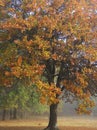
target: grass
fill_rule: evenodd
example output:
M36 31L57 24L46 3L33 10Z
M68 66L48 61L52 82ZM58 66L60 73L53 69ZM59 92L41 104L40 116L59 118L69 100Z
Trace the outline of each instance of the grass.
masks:
M44 130L42 129L46 127L48 122L48 118L46 117L34 117L33 119L29 120L19 120L7 121L9 120L5 121L0 121L0 130ZM71 117L73 118L69 117L63 118L64 117L59 117L58 120L58 125L60 129L61 130L97 130L97 119L91 118L87 119L89 118L85 118Z
M88 127L97 128L97 119L93 118L85 118L73 117L69 117L63 118L65 117L59 117L58 120L58 126L77 126L75 127L80 126ZM7 126L5 127L12 126L18 126L16 127L23 126L47 126L48 120L48 118L46 117L33 117L33 119L29 120L12 120L0 121L0 126Z

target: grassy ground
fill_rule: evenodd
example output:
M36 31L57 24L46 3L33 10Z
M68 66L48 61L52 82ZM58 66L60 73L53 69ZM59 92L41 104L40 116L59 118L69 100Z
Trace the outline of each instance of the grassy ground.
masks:
M5 121L0 121L0 130L44 130L42 129L46 127L48 122L48 118L46 117L43 118L39 117L34 117L33 119L29 120L24 120L8 121L9 120ZM91 118L87 119L89 118L84 118L72 117L74 118L69 117L67 118L59 118L58 121L58 125L60 129L61 130L97 130L97 119Z
M42 130L46 127L38 127L40 126L36 127L32 126L34 127L17 127L13 126L15 127L0 127L0 130ZM87 127L89 128L85 127L71 127L67 126L69 127L63 126L65 127L60 127L59 126L60 130L97 130L97 128L91 128Z

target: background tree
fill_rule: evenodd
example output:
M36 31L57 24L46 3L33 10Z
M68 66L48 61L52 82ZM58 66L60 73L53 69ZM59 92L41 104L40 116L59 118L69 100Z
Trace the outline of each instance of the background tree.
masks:
M1 113L0 117L2 117L2 120L9 119L29 118L27 117L32 118L30 117L36 114L41 114L48 113L48 109L47 105L43 105L40 103L39 102L39 95L38 93L35 85L27 87L22 85L24 84L18 81L17 85L13 87L8 88L4 87L0 87L0 112L2 112L2 115Z
M1 49L2 53L0 60L2 70L0 73L2 86L12 86L17 77L18 80L23 80L25 85L32 84L36 84L37 90L40 94L40 100L42 103L46 103L50 105L50 115L48 127L45 129L50 130L57 130L57 108L61 92L69 101L71 96L79 102L78 108L76 109L78 113L90 113L94 103L91 98L97 91L96 85L92 88L89 81L92 77L93 81L97 79L97 73L95 68L93 65L97 58L96 44L97 42L96 35L97 37L97 29L96 25L97 17L97 4L96 0L68 0L70 1L62 0L43 0L39 1L35 0L25 0L20 4L14 7L9 4L11 1L6 2L1 0L0 6L1 14L5 14L5 16L1 21L0 25L1 35L0 39L2 47L6 48L6 50ZM47 80L42 80L44 76ZM4 60L5 56L8 57Z

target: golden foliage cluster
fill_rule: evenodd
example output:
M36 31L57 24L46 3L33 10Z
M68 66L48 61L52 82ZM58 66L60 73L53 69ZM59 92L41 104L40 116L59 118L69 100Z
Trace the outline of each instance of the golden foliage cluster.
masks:
M38 91L41 92L40 101L43 103L49 102L47 103L49 104L58 102L56 95L61 93L59 88L54 84L49 85L49 84L39 80L41 76L45 67L41 62L51 58L58 62L57 66L60 65L60 61L68 59L71 59L72 63L72 67L77 64L76 60L78 56L78 52L83 53L85 58L92 62L97 61L97 4L96 0L70 0L66 1L62 0L56 0L52 3L49 2L49 0L24 0L20 8L22 8L22 11L20 11L7 7L7 4L11 1L0 0L0 19L1 17L0 24L0 44L3 43L2 48L0 48L0 63L2 67L0 65L0 77L1 79L0 84L5 86L12 85L15 77L22 79L28 77L30 78L32 83L35 83L38 87ZM94 72L94 76L97 81L97 73L91 69L83 68L83 73L76 72L75 74L77 78L75 82L67 80L63 80L62 84L66 87L67 91L74 93L78 99L82 101L78 108L78 112L89 112L86 108L94 106L93 102L90 99L91 95L90 95L89 91L84 92L84 89L88 86L87 74ZM65 41L54 38L51 42L52 35L55 30L62 33L65 36L70 37ZM86 42L81 45L74 44L74 39L81 40L82 36ZM11 12L13 16L8 16L8 12ZM26 16L28 12L31 13L32 11L32 15ZM70 50L74 51L72 55L70 55ZM64 9L60 8L63 4ZM13 39L12 43L10 39ZM5 46L7 42L8 46ZM9 68L9 70L6 69Z

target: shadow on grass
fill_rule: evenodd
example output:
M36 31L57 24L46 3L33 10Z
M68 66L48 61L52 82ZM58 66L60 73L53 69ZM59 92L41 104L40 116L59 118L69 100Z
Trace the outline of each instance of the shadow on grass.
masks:
M39 126L41 127L38 126L37 128L37 126L33 127L35 126L31 127L33 126L29 127L30 126L24 127L10 127L6 126L8 127L4 126L2 127L0 127L0 130L42 130L46 127L41 126L43 127ZM71 127L67 126L58 127L61 129L59 130L97 130L97 128L81 127L73 127L69 126Z

